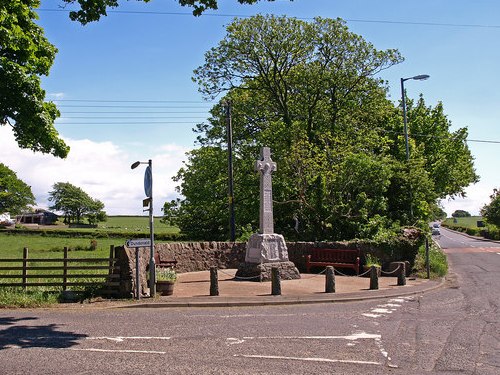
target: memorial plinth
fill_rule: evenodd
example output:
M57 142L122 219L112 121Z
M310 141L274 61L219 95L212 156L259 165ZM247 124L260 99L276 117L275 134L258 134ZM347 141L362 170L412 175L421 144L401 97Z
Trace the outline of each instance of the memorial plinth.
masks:
M271 269L275 267L279 268L281 279L300 279L300 274L292 261L289 261L287 249L284 236L274 233L272 198L272 182L271 173L276 171L276 164L270 159L270 149L264 146L261 150L261 160L256 161L255 169L261 173L260 186L260 233L254 234L248 239L246 251L245 263L241 264L236 274L236 277L245 278L256 281L271 281Z

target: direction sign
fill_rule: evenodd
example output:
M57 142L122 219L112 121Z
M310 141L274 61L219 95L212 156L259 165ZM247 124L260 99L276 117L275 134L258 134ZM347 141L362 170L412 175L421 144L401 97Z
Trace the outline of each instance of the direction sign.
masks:
M151 245L151 240L149 239L132 239L126 241L126 246L129 247L150 247Z

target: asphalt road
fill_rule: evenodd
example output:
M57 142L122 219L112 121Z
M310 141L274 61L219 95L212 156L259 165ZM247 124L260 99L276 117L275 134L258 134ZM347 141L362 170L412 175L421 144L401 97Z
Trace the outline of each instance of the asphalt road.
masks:
M453 268L446 287L423 295L362 302L309 305L218 308L152 309L137 308L104 310L82 307L35 310L0 310L0 374L322 374L500 374L500 320L498 306L500 299L500 245L472 240L443 231L439 241L448 253Z

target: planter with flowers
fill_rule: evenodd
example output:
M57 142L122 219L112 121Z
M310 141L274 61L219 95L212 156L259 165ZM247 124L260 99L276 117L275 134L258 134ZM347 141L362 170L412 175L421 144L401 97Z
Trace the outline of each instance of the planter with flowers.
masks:
M177 275L176 271L172 268L168 267L169 268L164 268L156 267L156 290L160 295L167 296L173 294L174 286L177 279Z

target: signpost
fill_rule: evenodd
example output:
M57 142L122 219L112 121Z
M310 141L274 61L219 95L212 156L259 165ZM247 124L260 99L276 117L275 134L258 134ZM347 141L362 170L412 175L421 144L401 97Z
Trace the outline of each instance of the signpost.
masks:
M142 239L135 239L127 240L126 242L126 246L129 247L139 248L140 247L150 247L151 243L151 241L149 238L146 238Z
M132 169L134 169L141 164L148 164L148 165L145 171L144 180L144 191L147 198L143 200L143 207L150 207L143 211L149 211L150 242L146 245L141 245L138 247L143 247L150 246L150 260L149 264L150 272L150 280L149 284L150 290L150 296L155 298L156 292L156 285L154 253L154 227L153 204L153 193L152 189L153 185L152 168L152 160L150 159L147 163L138 161L134 162L131 166ZM133 245L128 247L134 247Z
M146 238L147 239L131 239L126 241L126 246L130 248L135 248L136 266L136 299L140 300L140 257L139 248L144 247L150 247L151 245L151 240Z

